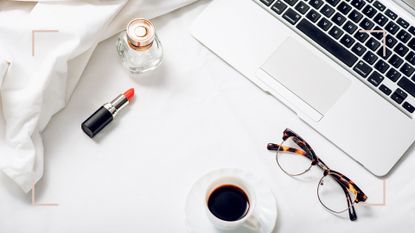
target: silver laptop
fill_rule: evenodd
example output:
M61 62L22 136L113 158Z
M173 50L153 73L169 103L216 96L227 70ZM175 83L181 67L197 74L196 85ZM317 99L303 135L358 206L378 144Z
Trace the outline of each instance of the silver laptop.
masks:
M264 91L271 94L291 109L313 128L361 164L376 176L385 176L415 141L415 36L414 0L226 0L214 0L192 25L192 34L202 43L254 83Z

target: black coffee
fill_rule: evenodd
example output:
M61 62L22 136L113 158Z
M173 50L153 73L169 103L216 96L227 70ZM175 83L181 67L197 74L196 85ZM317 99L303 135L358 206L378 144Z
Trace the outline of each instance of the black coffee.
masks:
M247 194L243 190L236 186L232 185L224 185L215 189L211 194L208 199L208 207L212 214L218 218L227 221L235 221L240 219L244 217L247 213L249 209L249 200Z

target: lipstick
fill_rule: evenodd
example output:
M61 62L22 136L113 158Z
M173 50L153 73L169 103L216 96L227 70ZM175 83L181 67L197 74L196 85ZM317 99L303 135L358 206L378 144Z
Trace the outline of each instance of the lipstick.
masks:
M84 132L91 138L92 138L103 129L107 125L112 121L121 109L128 105L134 96L134 88L130 88L130 89L116 97L115 99L110 102L105 104L90 116L87 120L82 123L81 127Z

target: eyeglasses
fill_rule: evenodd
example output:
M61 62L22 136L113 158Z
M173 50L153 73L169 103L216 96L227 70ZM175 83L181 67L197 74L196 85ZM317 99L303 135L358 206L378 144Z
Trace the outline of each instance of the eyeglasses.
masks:
M317 193L320 203L328 210L335 213L342 213L348 210L350 220L354 222L357 218L354 205L360 202L365 202L367 197L359 187L355 183L345 176L338 172L330 169L315 153L309 144L298 135L290 129L286 129L283 133L283 141L280 145L271 143L267 145L268 150L277 151L276 157L276 161L278 165L284 172L290 176L299 176L304 174L310 170L312 166L318 165L323 171L323 176L320 180L317 187Z

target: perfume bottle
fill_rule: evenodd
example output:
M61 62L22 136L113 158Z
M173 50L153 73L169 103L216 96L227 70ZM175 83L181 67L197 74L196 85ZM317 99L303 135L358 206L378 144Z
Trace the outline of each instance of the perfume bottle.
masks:
M163 55L162 46L156 34L154 25L149 20L141 18L136 18L129 22L125 31L121 32L116 43L116 47L123 64L131 73L136 74L144 73L144 72L152 70L158 67L161 63Z

